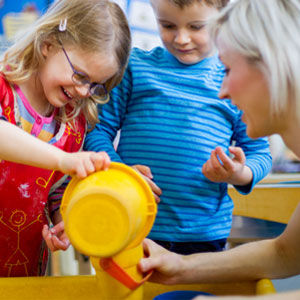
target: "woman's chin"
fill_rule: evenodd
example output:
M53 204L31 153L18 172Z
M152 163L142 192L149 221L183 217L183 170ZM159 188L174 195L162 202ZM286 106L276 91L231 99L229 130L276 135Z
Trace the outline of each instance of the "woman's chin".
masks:
M251 126L247 125L247 134L250 138L254 139L259 138L265 136L263 133L258 131L259 130L254 130Z

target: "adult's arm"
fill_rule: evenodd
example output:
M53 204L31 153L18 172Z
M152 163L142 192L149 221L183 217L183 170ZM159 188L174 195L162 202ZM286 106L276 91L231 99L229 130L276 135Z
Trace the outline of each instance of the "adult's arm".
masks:
M248 280L255 280L263 278L277 279L292 276L300 273L300 206L299 204L284 232L278 237L274 239L260 241L244 244L240 246L226 251L214 253L203 253L184 256L172 253L162 248L150 240L145 241L145 251L149 253L149 257L141 260L140 265L141 270L145 272L151 269L155 269L151 279L152 281L166 284L191 283L213 283L230 282Z

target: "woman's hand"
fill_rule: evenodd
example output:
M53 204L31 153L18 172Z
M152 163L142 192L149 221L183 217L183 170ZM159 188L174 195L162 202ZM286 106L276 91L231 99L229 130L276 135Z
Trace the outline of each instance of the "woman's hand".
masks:
M143 243L144 253L149 257L141 259L139 265L139 269L144 273L153 270L153 273L150 278L150 281L159 283L164 284L174 284L178 282L182 282L181 273L182 260L183 256L169 251L149 239L145 239Z

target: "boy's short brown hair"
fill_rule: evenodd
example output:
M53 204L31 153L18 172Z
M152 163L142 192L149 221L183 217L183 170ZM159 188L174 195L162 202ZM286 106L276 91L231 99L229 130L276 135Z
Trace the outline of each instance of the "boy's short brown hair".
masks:
M208 6L218 8L216 9L221 9L227 5L230 0L167 0L171 2L175 5L182 9L185 7L189 6L197 1L198 2Z

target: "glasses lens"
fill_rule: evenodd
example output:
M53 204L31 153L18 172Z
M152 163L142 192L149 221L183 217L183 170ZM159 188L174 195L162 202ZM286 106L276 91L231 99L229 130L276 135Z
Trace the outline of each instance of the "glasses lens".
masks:
M107 92L105 86L101 84L97 84L95 85L90 88L90 92L92 96L102 98L107 95Z
M89 80L86 75L78 72L73 72L72 79L75 84L82 85L89 84Z

